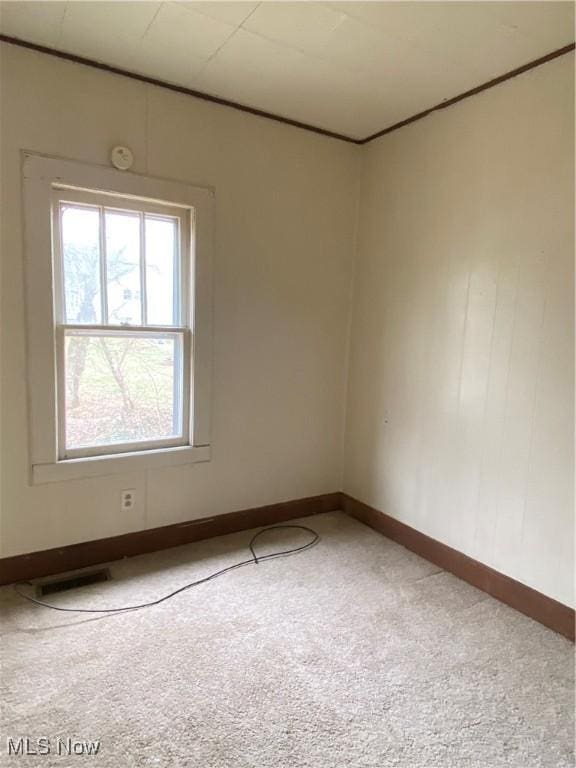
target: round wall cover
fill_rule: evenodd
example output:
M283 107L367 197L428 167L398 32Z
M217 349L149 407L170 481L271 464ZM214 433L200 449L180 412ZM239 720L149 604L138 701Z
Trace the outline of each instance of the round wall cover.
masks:
M127 170L132 166L134 158L132 151L128 148L123 146L115 146L111 153L111 161L114 167L120 170Z

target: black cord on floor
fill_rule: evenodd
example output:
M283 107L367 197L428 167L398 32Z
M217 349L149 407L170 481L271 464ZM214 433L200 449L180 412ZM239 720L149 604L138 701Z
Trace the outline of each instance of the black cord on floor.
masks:
M191 588L212 580L229 572L252 564L256 565L267 560L292 555L310 548L316 545L320 539L319 534L310 528L300 525L277 525L264 528L255 534L249 542L249 548L251 555L249 559L233 564L207 576L185 585L164 596L153 601L136 605L105 609L71 608L61 607L44 602L22 592L19 588L24 584L31 585L31 581L14 585L15 592L21 597L37 605L59 611L79 613L116 613L135 610L155 606ZM312 538L306 543L300 546L260 556L257 556L254 546L257 539L265 533L280 529L301 530L311 534Z

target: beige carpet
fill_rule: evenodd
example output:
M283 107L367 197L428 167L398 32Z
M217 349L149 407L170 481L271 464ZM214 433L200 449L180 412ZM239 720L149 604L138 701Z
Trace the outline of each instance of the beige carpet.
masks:
M0 590L2 613L2 713L0 764L13 765L186 768L490 768L494 766L536 768L573 766L573 647L569 642L338 512L302 520L322 534L321 544L305 553L245 568L185 593L159 607L102 618L57 613L22 602L9 588ZM59 605L111 606L152 598L246 556L247 532L112 564L115 581L54 597ZM7 757L6 737L52 738L101 740L99 753L90 757ZM298 534L278 533L273 547L300 542Z

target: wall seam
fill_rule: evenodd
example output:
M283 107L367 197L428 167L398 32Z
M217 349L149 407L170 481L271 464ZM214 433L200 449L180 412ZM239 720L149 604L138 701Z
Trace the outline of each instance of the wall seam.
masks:
M356 184L356 206L352 242L352 252L349 289L348 294L348 314L344 344L344 376L343 399L343 410L341 419L342 431L341 448L340 453L341 457L340 476L340 490L344 492L348 414L348 402L351 362L352 334L355 304L355 289L358 260L361 202L364 173L364 163L367 150L362 148L359 154Z

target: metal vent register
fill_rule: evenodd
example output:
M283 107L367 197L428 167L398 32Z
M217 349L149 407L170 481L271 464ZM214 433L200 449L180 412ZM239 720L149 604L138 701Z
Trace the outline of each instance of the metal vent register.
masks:
M74 574L65 577L59 577L53 580L47 581L37 585L36 592L37 596L40 597L60 592L66 591L107 581L111 579L111 577L109 569L100 569Z

